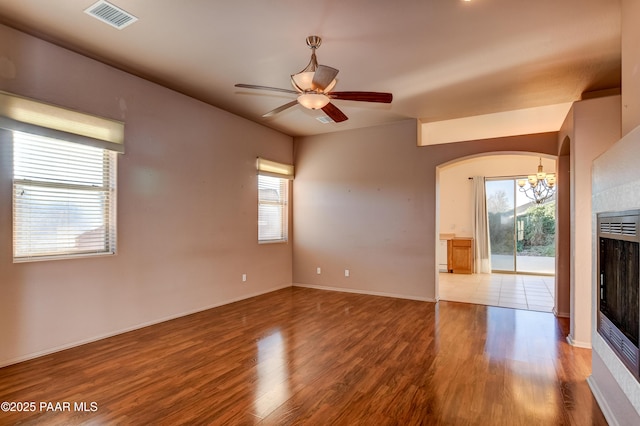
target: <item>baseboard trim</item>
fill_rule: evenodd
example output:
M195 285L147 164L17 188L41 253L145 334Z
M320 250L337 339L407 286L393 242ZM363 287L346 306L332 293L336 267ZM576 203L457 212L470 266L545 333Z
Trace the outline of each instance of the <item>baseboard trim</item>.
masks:
M606 399L598 386L597 382L593 380L592 376L588 376L586 380L596 401L598 404L607 422L611 426L620 426Z
M423 297L411 296L393 293L379 292L360 290L355 289L313 285L297 283L294 283L293 286L296 287L308 288L327 291L332 291L349 293L362 294L376 296L387 297L420 301L435 303L437 302L435 299Z
M555 307L552 312L557 317L566 318L570 318L570 313L560 312L557 311Z
M570 345L575 347L588 349L592 349L592 347L591 343L587 342L582 342L574 340L573 336L569 335L567 335L566 340Z
M112 332L89 338L37 352L31 353L15 358L0 361L0 368L26 361L69 349L125 333L186 316L218 307L233 303L276 291L286 288L292 287L291 283L286 285L278 286L270 289L231 299L214 304L181 313L176 314L139 324Z

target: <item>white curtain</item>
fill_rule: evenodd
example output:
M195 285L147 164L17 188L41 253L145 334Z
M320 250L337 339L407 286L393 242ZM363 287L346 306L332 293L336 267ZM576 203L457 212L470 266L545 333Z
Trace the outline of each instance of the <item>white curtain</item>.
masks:
M486 205L485 182L484 177L476 176L472 178L473 184L473 206L474 210L472 224L473 227L474 247L474 273L491 273L490 245L488 221L488 217Z

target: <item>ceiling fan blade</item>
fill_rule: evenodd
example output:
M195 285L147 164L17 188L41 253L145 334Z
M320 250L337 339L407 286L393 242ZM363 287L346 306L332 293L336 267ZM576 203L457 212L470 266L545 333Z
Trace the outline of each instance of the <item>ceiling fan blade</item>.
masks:
M342 122L347 120L348 118L341 110L331 103L328 103L326 106L322 107L323 112L325 112L333 121L337 123Z
M370 102L385 103L391 103L393 98L392 93L374 92L346 91L340 92L331 92L327 95L334 99L356 101Z
M295 94L299 94L296 91L288 89L276 88L272 87L255 85L247 84L235 84L235 87L252 89L263 90L274 91L288 93Z
M312 83L314 88L324 91L327 87L335 78L339 71L337 69L327 66L323 65L319 65L314 73Z
M298 103L296 99L275 109L264 114L262 117L270 117L275 115L291 107L296 105Z

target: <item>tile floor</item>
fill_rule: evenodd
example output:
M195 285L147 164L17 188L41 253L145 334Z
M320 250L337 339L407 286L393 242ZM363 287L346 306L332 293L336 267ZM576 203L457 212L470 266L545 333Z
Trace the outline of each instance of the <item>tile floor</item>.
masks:
M439 273L439 294L441 300L462 302L512 308L535 311L552 312L554 306L555 276L547 276L504 274L461 274Z

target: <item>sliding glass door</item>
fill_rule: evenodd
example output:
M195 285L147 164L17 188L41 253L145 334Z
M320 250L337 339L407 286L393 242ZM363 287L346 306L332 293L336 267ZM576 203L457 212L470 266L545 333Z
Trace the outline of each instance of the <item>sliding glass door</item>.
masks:
M489 232L491 248L491 262L492 270L496 272L529 273L554 275L555 271L555 196L541 204L534 203L517 189L517 177L505 179L486 179L487 208L489 219Z
M491 265L492 271L516 272L515 255L515 240L514 235L515 223L514 219L515 191L515 180L486 180L486 184L487 210L489 218L489 232L491 252Z

